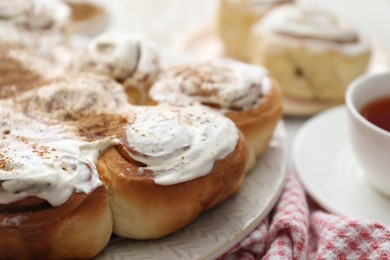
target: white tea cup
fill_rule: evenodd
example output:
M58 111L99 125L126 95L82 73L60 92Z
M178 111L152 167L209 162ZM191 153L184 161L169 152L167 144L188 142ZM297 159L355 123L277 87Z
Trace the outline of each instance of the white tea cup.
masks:
M348 112L349 130L352 147L358 161L364 172L366 179L378 190L390 197L390 132L383 129L372 123L361 114L362 109L368 104L390 96L390 71L384 73L372 75L366 75L357 79L350 84L346 92L345 101Z

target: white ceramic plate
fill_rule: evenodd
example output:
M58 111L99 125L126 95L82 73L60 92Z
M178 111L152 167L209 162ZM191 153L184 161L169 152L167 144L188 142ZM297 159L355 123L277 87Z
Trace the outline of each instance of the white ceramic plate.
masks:
M280 122L268 149L258 161L257 165L248 175L240 192L216 208L204 213L194 222L188 226L169 236L161 239L148 241L139 241L124 239L113 239L104 251L96 259L212 259L219 256L228 250L250 233L267 215L275 204L283 189L286 177L287 158L287 142L284 124Z
M390 226L390 198L383 195L378 192L367 182L356 158L353 153L348 135L347 112L344 106L340 106L321 113L306 122L301 128L297 134L293 142L293 163L302 182L309 194L323 207L330 212L348 217L368 219L379 221Z

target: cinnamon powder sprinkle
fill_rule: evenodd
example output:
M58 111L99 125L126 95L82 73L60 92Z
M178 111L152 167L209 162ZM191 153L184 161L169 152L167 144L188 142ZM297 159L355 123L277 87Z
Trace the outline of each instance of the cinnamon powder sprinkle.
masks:
M76 123L77 130L77 134L82 137L83 137L88 141L93 141L101 139L107 137L119 137L121 134L124 128L128 123L128 121L126 118L119 115L107 114L97 114L93 115L89 115L81 117Z
M42 77L37 73L24 67L23 64L16 60L11 58L6 54L7 50L5 49L0 49L0 99L6 98L27 90L34 88L37 83L42 80Z
M54 148L52 148L46 146L42 146L37 144L33 144L29 146L33 149L32 152L43 159L49 159L52 151L53 152L56 151Z
M5 170L12 170L9 166L9 165L12 161L12 159L2 154L0 154L0 169Z

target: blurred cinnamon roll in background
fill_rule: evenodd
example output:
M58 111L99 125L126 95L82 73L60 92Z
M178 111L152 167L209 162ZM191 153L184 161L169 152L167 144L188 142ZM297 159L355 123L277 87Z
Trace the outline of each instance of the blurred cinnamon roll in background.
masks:
M18 44L35 49L44 48L51 45L68 43L69 39L69 24L71 12L69 7L63 2L56 0L2 0L0 3L0 40L14 44Z
M217 28L218 34L222 41L228 56L243 61L249 61L251 56L251 52L249 48L249 44L252 27L257 22L262 19L263 16L272 9L280 5L293 2L293 0L220 0L218 8Z
M162 103L180 106L187 106L195 104L201 104L209 107L223 114L232 120L243 133L250 147L250 155L247 167L247 171L254 166L257 157L263 153L267 147L277 123L282 115L282 95L281 90L277 83L268 75L267 71L259 66L226 59L220 59L208 62L178 65L163 71L156 83L151 88L149 94L151 104Z
M160 70L159 59L159 53L156 45L152 42L140 36L117 31L110 31L102 34L93 39L87 46L85 50L80 54L76 64L76 70L83 71L88 71L108 76L114 79L118 82L122 84L129 98L129 101L135 104L141 104L145 103L148 91L150 87L156 80Z
M43 57L52 61L65 64L70 67L73 59L70 41L69 23L71 13L69 7L63 2L56 0L2 0L0 3L0 42L8 45L30 49Z
M341 17L328 11L312 7L291 4L279 7L273 10L263 19L254 26L252 44L252 62L266 67L270 73L280 84L286 96L295 97L302 100L322 100L339 102L343 101L345 89L352 80L366 71L370 58L370 43L366 36L355 26Z

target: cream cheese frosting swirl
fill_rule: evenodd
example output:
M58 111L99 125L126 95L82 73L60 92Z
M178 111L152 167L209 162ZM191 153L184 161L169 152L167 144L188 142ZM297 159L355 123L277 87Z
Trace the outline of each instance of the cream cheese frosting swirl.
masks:
M118 140L110 138L104 138L91 142L81 140L70 126L55 124L48 125L30 118L19 109L17 104L13 104L11 98L0 102L0 144L0 204L11 203L30 196L34 196L44 199L52 205L57 206L66 202L73 192L89 193L102 184L95 166L99 154L110 146L117 144Z
M15 98L0 100L0 204L11 203L30 196L34 196L44 199L52 205L57 206L67 201L73 193L89 193L102 184L96 168L97 159L100 153L109 147L119 143L119 135L131 114L125 95L121 86L109 78L88 73L84 73L55 80L40 88L28 91Z
M162 105L154 107L139 107L135 112L135 119L127 128L125 134L125 147L131 157L147 166L138 168L141 174L144 170L151 170L155 175L154 179L155 183L162 185L168 185L188 181L206 175L213 167L216 160L222 159L235 150L238 141L239 135L238 131L233 122L223 116L208 109L202 106L195 106L180 108L176 108Z
M79 59L79 69L85 71L90 71L109 76L121 82L126 80L138 72L151 78L155 78L157 75L159 67L159 59L156 46L151 42L140 36L117 31L109 31L98 36L89 43L84 53L81 53Z
M167 69L161 76L159 80L151 87L149 94L152 99L160 103L166 103L183 106L196 103L203 104L224 109L241 110L248 110L255 106L261 101L261 97L266 94L271 88L271 81L265 69L255 65L251 65L236 61L224 59L209 62L180 65Z
M313 7L295 4L289 4L277 8L273 10L260 22L254 27L254 34L273 33L279 34L281 38L280 40L288 43L292 43L297 45L305 43L324 49L335 49L352 55L359 54L368 50L368 42L364 35L361 34L353 24L342 17L325 10Z

